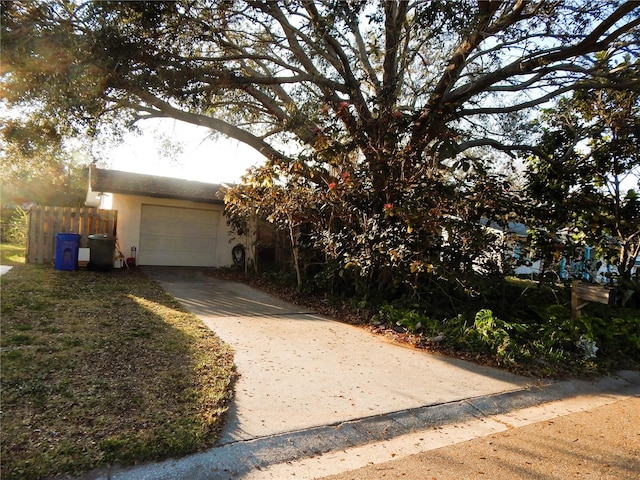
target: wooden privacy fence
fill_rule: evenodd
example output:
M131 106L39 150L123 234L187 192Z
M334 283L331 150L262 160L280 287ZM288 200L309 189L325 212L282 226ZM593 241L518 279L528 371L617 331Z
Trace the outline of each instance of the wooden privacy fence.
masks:
M116 236L117 220L117 210L105 210L87 207L80 208L72 207L57 207L44 206L30 208L26 262L31 263L51 263L55 261L56 245L56 234L61 233L75 233L80 234L80 247L86 247L88 243L88 236L94 234L107 234Z

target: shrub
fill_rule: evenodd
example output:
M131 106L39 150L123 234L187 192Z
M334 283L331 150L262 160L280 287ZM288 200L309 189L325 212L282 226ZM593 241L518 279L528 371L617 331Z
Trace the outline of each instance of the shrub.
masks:
M430 336L438 334L442 328L441 323L414 309L404 309L395 307L389 304L383 304L378 313L371 318L372 323L386 324L403 328L410 332L418 332Z
M28 238L29 212L17 206L9 221L3 236L7 241L18 246L26 247Z

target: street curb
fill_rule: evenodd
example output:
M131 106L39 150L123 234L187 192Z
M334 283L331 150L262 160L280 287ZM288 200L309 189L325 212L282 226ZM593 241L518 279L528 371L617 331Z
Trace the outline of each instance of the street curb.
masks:
M271 465L317 456L329 452L386 440L409 433L505 413L554 401L584 395L626 394L635 396L640 394L640 372L630 371L620 371L614 376L597 379L593 381L577 380L544 383L507 392L405 410L260 438L223 444L206 451L178 459L174 459L122 469L115 466L88 473L80 479L87 480L173 480L179 479L200 480L219 480L232 478Z

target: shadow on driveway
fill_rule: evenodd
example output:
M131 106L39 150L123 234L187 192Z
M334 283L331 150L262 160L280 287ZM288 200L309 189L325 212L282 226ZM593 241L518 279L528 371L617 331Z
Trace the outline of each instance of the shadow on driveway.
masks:
M221 442L223 444L323 426L423 407L519 390L535 383L532 379L517 376L503 371L394 344L363 329L335 321L278 299L243 284L206 276L203 269L144 267L143 271L153 278L235 350L235 361L240 377L236 384L235 398Z

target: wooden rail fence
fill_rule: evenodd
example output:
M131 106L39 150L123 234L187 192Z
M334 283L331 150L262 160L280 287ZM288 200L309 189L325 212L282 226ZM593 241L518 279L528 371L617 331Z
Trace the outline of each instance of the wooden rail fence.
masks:
M80 247L86 247L88 243L88 236L94 234L103 234L116 235L117 221L117 210L106 210L87 207L80 208L72 207L57 207L44 206L30 208L28 238L26 257L27 263L51 263L55 262L56 244L56 234L61 233L75 233L80 234Z

